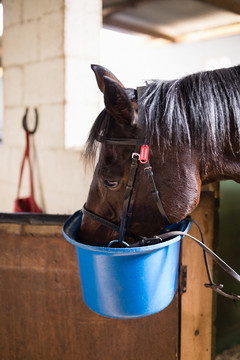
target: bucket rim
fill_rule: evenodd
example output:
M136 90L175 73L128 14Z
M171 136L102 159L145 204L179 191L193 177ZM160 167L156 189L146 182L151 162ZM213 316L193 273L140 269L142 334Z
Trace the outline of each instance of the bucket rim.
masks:
M157 244L145 246L137 247L116 248L96 246L92 245L84 244L74 239L74 233L80 230L83 213L82 210L78 210L72 215L67 219L63 226L63 235L67 241L76 247L76 248L100 253L103 255L113 254L114 255L130 255L144 253L150 253L161 249L169 246L179 241L183 238L183 235L178 235L171 239ZM181 227L183 232L187 233L189 229L191 224L190 220L185 218L179 222L169 226Z

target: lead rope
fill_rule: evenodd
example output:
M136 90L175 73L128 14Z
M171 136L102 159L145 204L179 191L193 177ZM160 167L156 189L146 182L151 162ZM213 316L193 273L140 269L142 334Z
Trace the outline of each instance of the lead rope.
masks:
M213 288L218 288L218 289L223 287L223 285L221 284L215 284L213 281L212 275L211 274L209 265L206 252L207 251L203 250L203 253L205 265L207 273L208 278L209 280L209 284L203 284L207 287ZM191 217L191 222L193 222L197 227L199 231L202 243L205 244L203 233L201 229L199 224L194 220Z
M205 287L210 288L221 295L228 298L237 301L235 300L240 300L240 295L233 294L229 294L221 290L224 288L223 284L218 284L214 283L211 273L207 257L206 251L207 250L203 249L204 260L208 278L209 279L209 283L204 284ZM228 265L220 258L218 259L223 262L223 266L221 266L219 262L218 265L222 267L226 272L236 280L240 283L240 275L238 274ZM194 220L191 217L191 220L197 227L199 231L201 238L202 244L206 246L205 243L203 234L199 224Z
M174 237L178 236L187 237L193 240L203 249L204 259L206 269L209 282L208 284L203 284L208 288L209 288L223 296L233 300L240 300L240 295L234 294L233 293L229 294L223 291L223 284L218 284L214 283L212 277L208 263L207 254L229 275L239 282L240 282L240 275L236 272L227 264L216 254L209 248L205 244L205 243L202 231L198 223L189 216L185 218L194 223L198 228L201 237L201 241L192 236L187 233L180 231L170 231L159 235L152 238L145 238L133 244L129 245L129 247L133 247L154 245L169 240Z

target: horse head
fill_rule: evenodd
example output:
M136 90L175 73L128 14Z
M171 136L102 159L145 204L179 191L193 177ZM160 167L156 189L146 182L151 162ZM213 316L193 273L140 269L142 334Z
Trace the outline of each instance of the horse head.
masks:
M104 141L105 137L112 139L139 139L142 132L138 122L138 109L139 101L136 90L125 88L119 80L108 70L100 66L95 65L91 66L95 74L98 86L104 97L105 108L95 122L90 133L86 150L88 159L94 150L95 141L99 140L101 144L98 154L98 158L88 196L86 204L87 210L119 226L121 222L124 198L129 178L130 169L135 146L131 144L122 145ZM163 160L159 153L158 140L153 137L151 143L149 157L157 189L165 212L171 223L180 221L198 205L201 183L198 159L194 152L185 151L176 156L173 148ZM130 229L132 233L148 237L158 234L166 224L158 210L157 206L152 197L149 181L141 165L137 171L135 187L135 193ZM94 219L84 215L81 228L81 241L93 245L104 246L114 239L118 239L119 234L114 229L110 229ZM128 236L128 241L130 244L133 240Z

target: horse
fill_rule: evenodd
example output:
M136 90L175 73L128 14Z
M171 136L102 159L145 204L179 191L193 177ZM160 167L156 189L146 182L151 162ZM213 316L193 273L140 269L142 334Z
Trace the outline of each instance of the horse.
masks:
M240 66L196 73L172 81L154 80L149 81L139 90L125 87L108 69L98 65L92 65L98 86L104 97L105 108L96 119L90 131L84 154L85 160L96 164L86 203L79 236L81 242L96 246L107 246L109 242L120 237L119 232L122 228L122 238L129 244L134 243L136 236L153 237L169 224L179 222L194 211L199 202L201 185L229 178L240 183ZM142 144L147 157L143 154L141 159ZM128 194L129 181L131 190ZM134 179L132 174L135 165Z

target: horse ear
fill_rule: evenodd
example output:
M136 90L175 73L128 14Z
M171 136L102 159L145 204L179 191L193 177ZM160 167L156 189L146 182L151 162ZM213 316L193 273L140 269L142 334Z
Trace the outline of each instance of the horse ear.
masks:
M117 79L113 73L112 73L107 69L99 65L91 65L91 67L95 74L99 89L104 93L105 85L103 77L106 76L117 82L123 89L124 87L121 82Z
M103 92L104 96L104 100L106 108L112 116L120 121L121 120L128 123L128 124L132 122L133 115L133 111L131 103L124 89L125 89L122 83L107 69L101 66L97 65L90 65L95 74L99 89Z
M114 80L106 76L103 77L104 85L104 98L105 106L107 110L114 118L122 121L126 123L131 124L133 116L133 110L131 102L128 97L126 93L120 84Z

